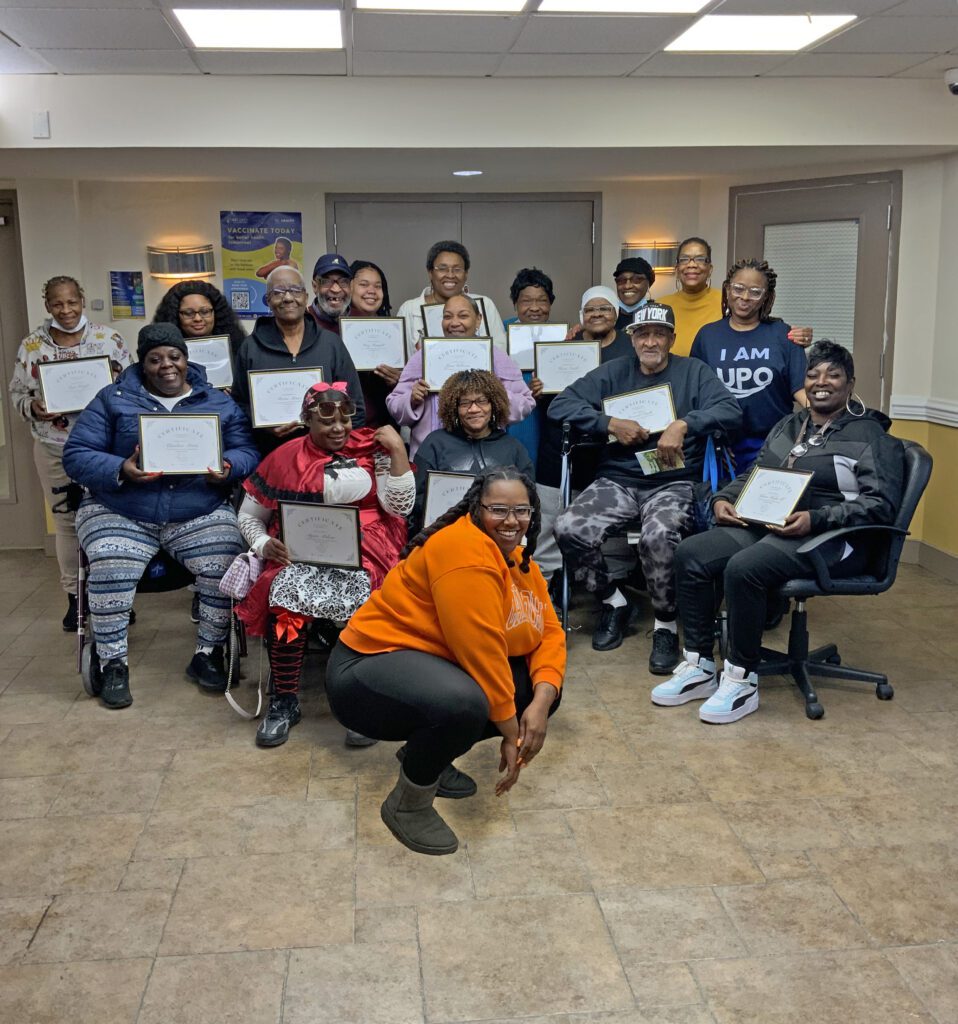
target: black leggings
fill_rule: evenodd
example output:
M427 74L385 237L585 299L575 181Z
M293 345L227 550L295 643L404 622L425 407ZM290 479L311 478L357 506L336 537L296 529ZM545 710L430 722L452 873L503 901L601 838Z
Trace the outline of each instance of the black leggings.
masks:
M332 713L343 726L377 740L406 741L407 747L403 768L406 775L416 785L431 785L445 768L479 741L501 735L489 718L489 706L485 693L477 683L457 665L435 655L409 650L363 656L339 641L328 659L325 678L326 692ZM519 718L532 701L533 689L525 657L509 658L515 687L515 701ZM550 716L559 707L561 692L549 709Z

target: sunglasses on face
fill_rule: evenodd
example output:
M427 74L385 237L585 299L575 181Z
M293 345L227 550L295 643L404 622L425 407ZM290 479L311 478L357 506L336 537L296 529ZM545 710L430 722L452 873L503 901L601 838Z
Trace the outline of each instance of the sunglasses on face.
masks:
M310 408L309 413L324 421L333 421L338 413L341 420L349 420L356 414L356 405L351 401L338 402L332 401L321 401L313 404Z

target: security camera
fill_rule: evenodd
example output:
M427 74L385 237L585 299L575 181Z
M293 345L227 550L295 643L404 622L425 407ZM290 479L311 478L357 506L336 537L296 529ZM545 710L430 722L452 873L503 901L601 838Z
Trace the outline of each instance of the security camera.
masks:
M953 96L958 96L958 68L953 68L945 71L944 74L944 80L950 92Z

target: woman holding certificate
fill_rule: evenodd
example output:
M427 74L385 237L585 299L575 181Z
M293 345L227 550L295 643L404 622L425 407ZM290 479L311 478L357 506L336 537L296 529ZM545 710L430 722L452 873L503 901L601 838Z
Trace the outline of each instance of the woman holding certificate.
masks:
M653 704L671 706L704 699L699 718L716 724L734 722L758 708L757 667L769 594L787 580L814 576L811 560L797 551L806 537L836 528L893 522L901 498L904 470L901 443L886 433L891 421L879 411L868 409L854 393L854 364L850 352L831 341L821 341L809 349L804 385L809 407L782 418L772 429L749 476L736 479L713 497L716 528L683 541L674 554L679 607L685 635L683 659L670 679L651 690ZM861 573L868 560L862 542L840 539L821 549L834 577ZM713 660L714 618L723 588L729 619L729 649L722 673Z
M343 622L359 608L398 560L407 535L405 517L413 508L415 484L402 439L392 427L351 429L356 407L344 383L318 383L306 393L300 418L308 425L308 435L287 442L266 457L244 485L246 493L239 515L240 528L253 551L269 562L236 612L253 634L266 637L274 689L267 713L257 729L256 741L259 746L276 746L286 742L290 728L301 720L298 692L308 624L314 619ZM359 534L348 545L340 537L328 552L314 551L315 565L296 562L297 538L283 530L283 511L294 503L300 507L357 506ZM358 550L354 567L324 563L325 559L339 563L347 546ZM346 741L354 745L367 745L365 737L349 734Z
M114 384L103 389L81 414L64 450L64 467L71 478L89 490L77 513L77 535L89 561L89 605L102 675L101 699L108 708L122 708L132 703L127 662L127 625L137 584L150 559L162 548L194 575L200 599L196 651L186 671L204 690L226 690L223 648L230 617L229 600L219 593L218 583L243 545L235 514L227 500L232 486L254 469L259 459L245 415L228 396L210 386L202 369L188 362L186 344L177 326L161 322L140 328L136 362Z
M66 489L71 483L62 463L63 449L80 412L97 391L130 364L130 353L123 338L110 328L89 322L84 312L85 298L81 286L73 277L57 276L45 282L42 292L48 318L21 342L9 390L13 406L29 424L33 438L34 461L46 501L53 513L56 549L61 585L68 598L68 609L61 623L65 632L77 630L77 567L75 503L71 509ZM84 387L63 387L62 373L78 370L81 366L90 383Z
M334 715L346 726L378 739L406 741L396 754L401 763L398 781L380 809L383 821L398 840L414 852L437 855L454 853L459 840L433 807L435 797L462 798L476 793L476 783L451 763L483 739L501 736L498 795L508 791L545 743L549 715L557 709L566 663L565 637L549 599L545 581L532 559L539 528L538 501L532 479L510 467L491 470L475 481L461 501L408 544L405 559L388 574L382 586L351 619L330 656L326 674L327 697Z
M410 456L414 458L419 447L430 433L443 427L439 415L438 393L446 379L428 381L428 365L424 367L424 354L421 348L408 361L395 388L387 397L387 408L400 425L410 427ZM491 370L504 386L510 400L508 423L518 422L533 411L535 401L518 365L503 350L488 343L485 355L485 366L473 365L467 368ZM444 338L452 340L476 340L483 318L474 300L462 293L448 299L444 305L442 323ZM455 370L467 369L460 364Z

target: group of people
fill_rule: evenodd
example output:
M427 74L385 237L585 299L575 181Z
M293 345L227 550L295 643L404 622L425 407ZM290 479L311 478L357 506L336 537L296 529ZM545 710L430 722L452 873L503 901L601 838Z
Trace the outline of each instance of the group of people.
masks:
M32 427L37 470L54 512L61 581L69 599L63 629L77 629L76 542L88 558L88 603L107 708L132 703L126 651L134 594L145 567L162 548L195 577L197 642L186 673L205 690L227 689L224 649L232 607L219 582L246 549L263 568L234 611L267 648L274 689L255 741L266 748L284 743L301 716L298 694L307 638L316 629L331 649L324 678L330 706L353 746L402 739L398 782L382 806L383 821L408 848L433 855L455 851L458 840L435 809L434 799L469 797L477 787L453 762L482 738L501 736L499 793L507 791L542 747L565 673L565 637L554 607L563 573L595 595L599 612L591 643L598 652L619 647L634 615L636 586L646 590L653 614L649 670L667 678L651 690L653 704L669 706L700 700L703 722L732 722L757 709L760 640L778 585L792 577L813 574L801 538L836 526L892 520L901 496L903 456L885 418L856 399L852 356L832 341L811 342L811 331L773 318L777 275L763 260L741 259L713 289L711 247L699 237L679 246L674 294L652 302L653 268L639 258L624 259L613 273L614 286L586 290L568 338L598 342L600 365L553 396L507 353L506 324L549 323L556 298L552 280L539 268L520 269L509 292L516 316L504 323L491 299L468 290L469 254L458 241L438 241L426 255L427 286L397 310L415 347L404 365L357 371L339 332L344 318L391 315L387 278L376 263L326 253L316 262L311 283L289 258L263 268L268 309L248 334L216 287L197 280L172 286L138 337L135 361L120 334L87 321L82 287L71 277L53 277L43 288L48 319L22 342L10 390L17 409ZM137 416L144 415L217 414L222 428L222 463L201 474L168 477L141 467ZM297 564L281 538L280 509L284 501L357 506L361 541L361 568ZM752 466L799 468L812 474L810 487L783 527L768 527L741 519L734 503ZM39 386L37 363L108 355L116 377L81 413L49 414ZM418 342L425 334L423 306L441 303L444 338L491 337L492 367L455 373L435 393L425 379ZM323 381L308 389L297 417L276 427L252 428L250 371L321 367ZM666 385L672 406L669 422L654 429L607 411L607 400ZM228 335L233 355L233 387L216 389L189 356L189 340ZM462 500L430 522L425 508L429 474L438 470L474 477ZM736 469L707 500L715 526L696 532L703 474L718 449ZM724 595L729 614L729 656L721 670L713 660L714 615ZM837 573L859 571L868 552L843 543L827 554ZM571 473L572 502L562 508L562 469ZM576 447L564 468L563 440L569 430ZM638 532L637 564L623 536Z

